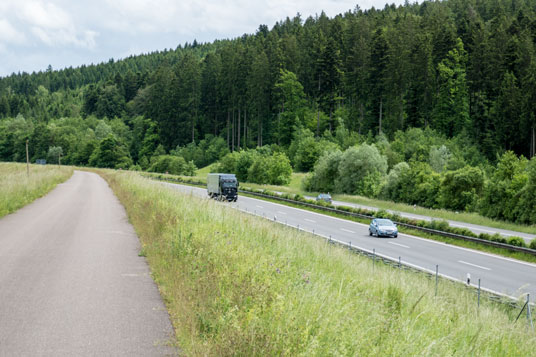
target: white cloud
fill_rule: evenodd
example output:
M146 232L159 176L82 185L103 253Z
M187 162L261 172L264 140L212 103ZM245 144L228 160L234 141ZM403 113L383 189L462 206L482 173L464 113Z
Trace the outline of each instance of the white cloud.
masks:
M21 7L19 11L19 17L28 24L31 25L46 29L57 29L74 28L71 17L68 13L63 10L52 3L45 3L41 1L27 1L21 3Z
M18 31L12 26L10 22L4 19L0 19L0 43L4 42L7 43L21 43L25 41L25 37L23 33Z

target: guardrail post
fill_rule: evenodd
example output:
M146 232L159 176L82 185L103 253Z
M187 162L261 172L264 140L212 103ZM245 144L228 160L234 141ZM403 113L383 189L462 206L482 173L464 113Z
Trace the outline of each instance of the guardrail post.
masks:
M481 287L481 280L479 277L478 282L478 296L477 305L479 309L480 303Z
M400 271L401 268L401 257L399 256L398 263L398 267Z
M375 249L373 249L373 272L375 269Z
M349 242L349 248L350 252L352 248L352 244L350 240Z
M530 295L531 294L527 293L527 316L528 322L532 330L534 331L534 327L533 325L531 313L530 300Z
M438 288L438 269L439 265L436 265L435 284L435 296L437 296Z

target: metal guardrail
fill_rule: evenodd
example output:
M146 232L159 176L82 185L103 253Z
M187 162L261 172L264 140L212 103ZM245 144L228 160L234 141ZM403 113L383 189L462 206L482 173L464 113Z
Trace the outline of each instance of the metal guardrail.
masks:
M437 235L449 238L469 241L485 245L506 249L512 251L522 252L531 255L536 256L536 250L488 240L472 237L457 234L428 228L395 221L397 225L431 234ZM328 212L336 213L347 216L365 219L371 219L375 217L372 215L367 215L314 204L265 194L246 190L239 190L239 192L254 196L276 200L294 204L300 206L308 207ZM205 186L205 183L199 182L186 182L179 180L173 180L180 183L185 183L198 186ZM160 178L152 176L147 176L151 178L165 181L173 179L165 178Z
M441 231L400 222L395 222L397 225L431 234L433 234L455 239L470 241L485 245L503 248L508 250L521 252L536 256L536 250L528 248L511 245L499 242L490 241L478 238L461 235L448 232ZM280 197L268 195L256 192L239 190L241 192L255 196L293 203L294 204L313 208L328 212L331 212L343 215L366 219L372 219L374 216L345 211L335 208L327 207Z

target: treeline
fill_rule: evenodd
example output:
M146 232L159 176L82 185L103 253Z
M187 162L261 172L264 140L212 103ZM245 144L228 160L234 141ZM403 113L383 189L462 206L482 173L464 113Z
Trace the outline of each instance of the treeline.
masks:
M219 161L222 169L240 172L241 178L257 182L287 183L290 169L312 173L305 183L308 189L368 195L430 207L477 211L491 217L535 224L531 198L533 181L531 158L535 154L536 96L536 0L448 0L364 10L357 8L330 19L324 13L304 20L298 15L275 24L272 29L262 24L255 34L208 44L191 43L168 50L105 63L55 71L49 67L45 72L16 74L0 79L0 161L24 161L26 139L30 142L30 158L69 164L191 174L198 168ZM502 174L501 165L516 167Z
M273 143L289 146L294 130L301 126L310 129L318 137L326 130L334 132L341 117L347 129L363 134L383 132L391 140L397 131L413 127L430 127L447 136L467 135L473 138L487 158L495 160L496 154L508 150L531 157L535 150L534 139L536 87L534 48L536 37L536 2L532 0L448 0L364 10L358 8L329 19L324 13L304 20L299 16L279 22L270 30L262 24L256 34L210 44L188 44L175 49L96 65L32 74L18 74L0 79L0 116L11 117L21 114L28 118L46 121L63 116L92 115L110 118L142 115L156 122L160 142L167 151L204 138L206 134L221 136L228 142L230 150ZM292 73L303 89L303 98L288 98L297 94L277 85L283 70Z

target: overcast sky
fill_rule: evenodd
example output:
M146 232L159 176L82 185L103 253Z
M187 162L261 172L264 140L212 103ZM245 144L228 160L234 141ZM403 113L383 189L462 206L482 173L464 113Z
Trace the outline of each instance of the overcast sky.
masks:
M254 33L260 24L266 24L270 28L279 20L301 13L303 19L319 13L323 10L331 17L352 9L359 5L360 9L383 8L386 2L402 5L403 0L197 0L5 0L0 0L0 77L16 72L45 70L50 63L54 69L106 61L111 58L118 59L131 55L172 48L195 39L199 42L211 42L216 39L233 38L246 33Z

